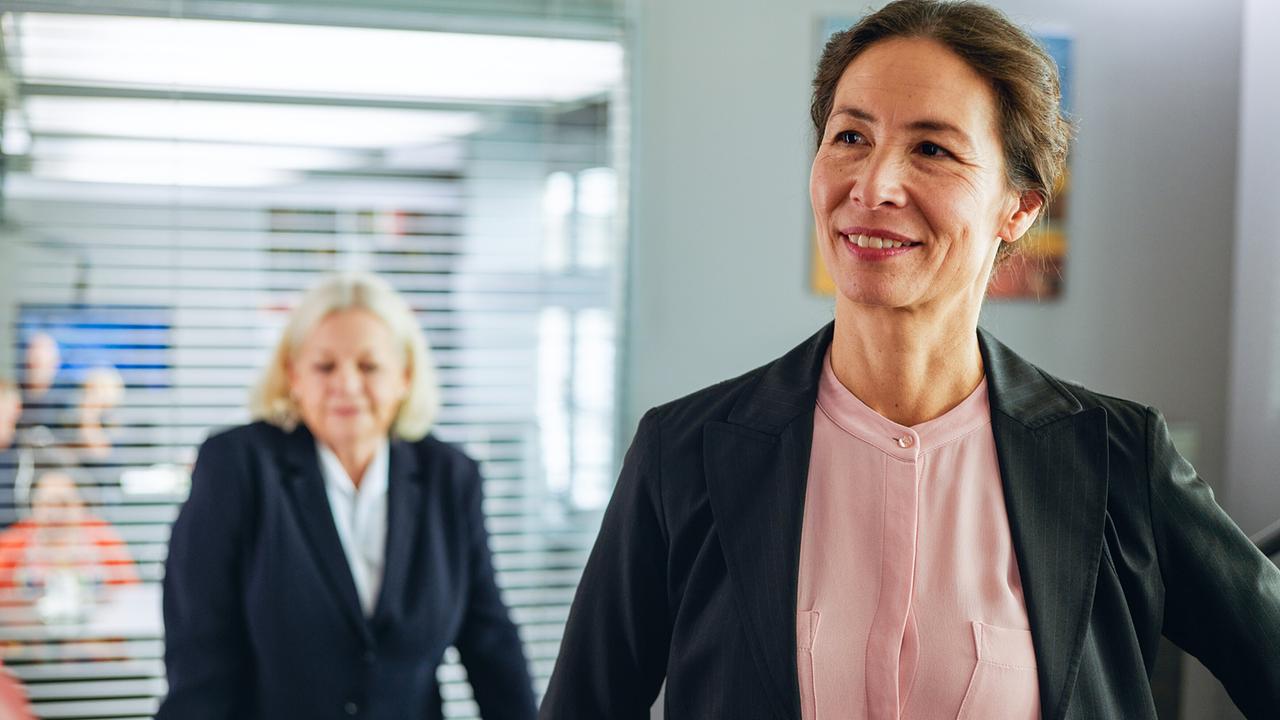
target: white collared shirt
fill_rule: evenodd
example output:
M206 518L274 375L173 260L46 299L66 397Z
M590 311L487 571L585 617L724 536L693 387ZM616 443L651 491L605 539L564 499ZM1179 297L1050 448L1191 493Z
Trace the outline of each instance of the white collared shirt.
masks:
M366 617L372 617L383 577L388 506L387 499L389 468L389 444L385 439L375 454L357 488L334 453L321 443L317 442L320 465L330 506L339 538L343 547L361 605Z

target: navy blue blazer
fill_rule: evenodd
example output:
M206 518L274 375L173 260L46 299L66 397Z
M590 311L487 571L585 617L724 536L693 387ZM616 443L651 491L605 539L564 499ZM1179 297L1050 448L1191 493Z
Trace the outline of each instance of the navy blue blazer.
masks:
M481 479L475 463L453 447L431 437L413 443L396 440L390 442L387 541L384 574L373 618L364 616L331 514L313 437L303 426L290 433L260 421L212 436L201 447L193 474L191 492L173 527L164 583L165 657L170 692L158 711L158 720L262 720L348 718L441 718L441 699L435 673L447 646L457 647L485 720L529 720L535 715L532 686L521 644L495 583L481 505Z
M829 326L772 364L649 411L640 424L573 603L557 663L540 711L543 720L644 720L665 678L666 717L676 720L799 720L801 711L796 658L796 612L800 541L818 381L833 327ZM1223 681L1235 702L1251 718L1275 718L1280 707L1280 570L1262 555L1214 502L1212 493L1174 449L1161 415L1142 405L1094 393L1049 376L980 330L997 455L1036 654L1042 713L1044 720L1157 720L1149 682L1162 633L1199 658Z

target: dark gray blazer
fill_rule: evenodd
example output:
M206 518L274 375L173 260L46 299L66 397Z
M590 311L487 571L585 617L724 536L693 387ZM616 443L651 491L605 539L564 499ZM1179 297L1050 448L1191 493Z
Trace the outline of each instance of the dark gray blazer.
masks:
M429 720L443 716L435 672L447 647L456 645L485 720L531 720L535 712L532 686L519 638L495 583L482 510L481 478L476 464L458 450L430 436L414 443L394 439L390 444L387 531L384 572L373 618L365 618L333 519L313 438L304 426L290 432L259 422L214 435L202 446L193 473L191 493L173 528L164 584L165 654L169 691L156 720L317 720L355 717L382 720Z
M829 326L774 363L650 411L641 422L574 601L556 667L541 709L544 720L641 720L666 679L666 717L675 720L800 718L795 639L799 547L818 378L833 328ZM1223 681L1237 704L1250 718L1275 718L1280 710L1280 571L1256 549L1214 501L1212 493L1174 449L1162 417L1151 408L1094 393L1049 376L980 330L998 458L1037 657L1042 713L1045 720L1156 719L1149 680L1162 633L1198 657Z

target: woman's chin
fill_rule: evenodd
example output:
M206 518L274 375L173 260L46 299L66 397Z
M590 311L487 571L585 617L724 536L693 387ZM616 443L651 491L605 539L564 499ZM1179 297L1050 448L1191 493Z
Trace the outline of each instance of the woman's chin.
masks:
M903 287L898 283L874 282L856 282L858 283L837 284L837 292L844 304L864 309L900 309L910 305L913 293L910 288Z
M345 446L358 445L373 441L380 440L386 433L381 431L371 422L366 419L341 417L342 418L329 418L318 428L313 428L313 434L327 444L335 446Z

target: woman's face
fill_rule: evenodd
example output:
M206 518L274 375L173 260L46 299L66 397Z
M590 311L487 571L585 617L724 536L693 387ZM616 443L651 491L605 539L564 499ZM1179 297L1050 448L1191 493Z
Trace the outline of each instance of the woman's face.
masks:
M351 309L332 313L319 322L296 351L289 368L290 389L303 422L318 440L333 448L347 448L386 437L408 391L409 379L403 354L397 346L390 328L375 315L365 310Z
M67 535L85 522L85 511L84 504L73 479L68 475L55 471L51 471L44 474L35 482L31 501L33 521L45 532L45 539L51 541L67 539Z
M860 305L915 311L980 304L1000 241L1016 241L1033 222L1040 203L1037 195L1027 193L1025 201L1007 185L993 89L964 60L933 40L889 39L869 47L847 67L837 85L832 110L812 166L811 195L820 250L843 300Z

